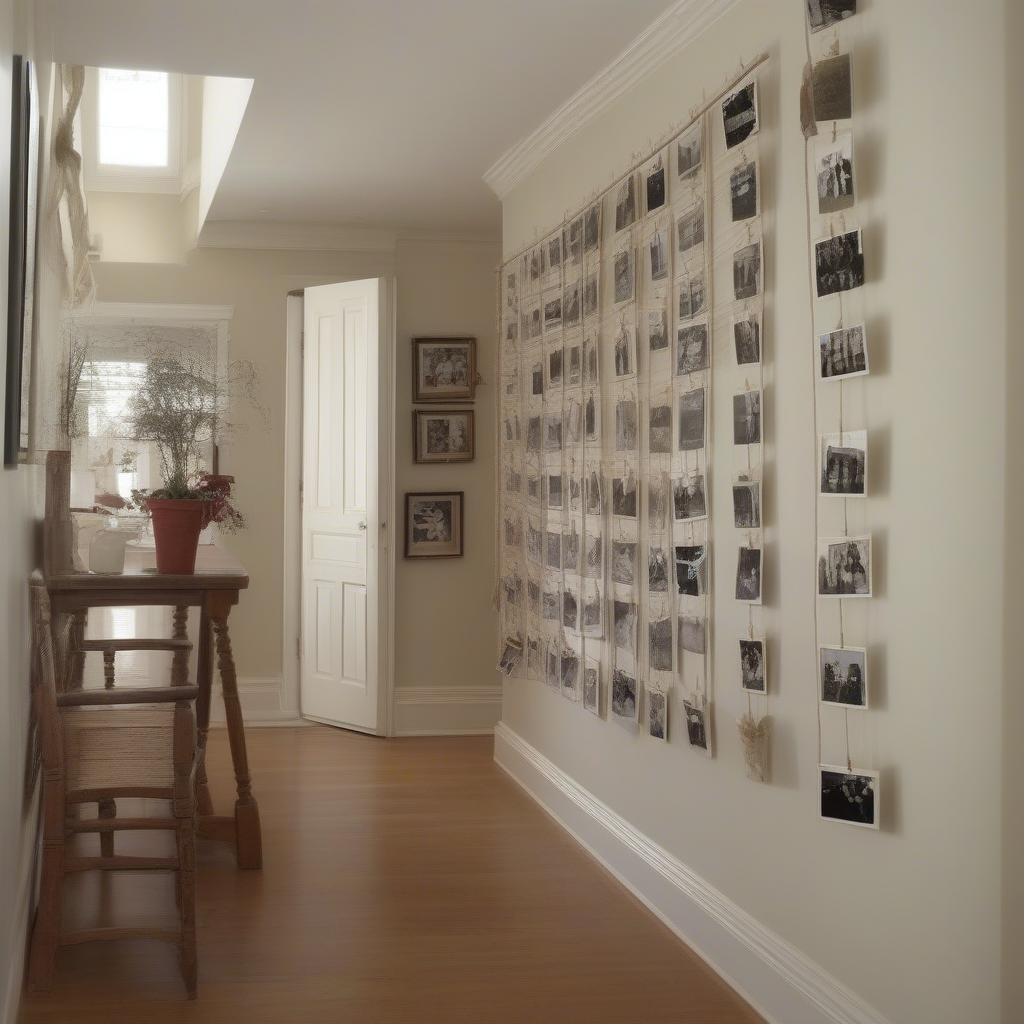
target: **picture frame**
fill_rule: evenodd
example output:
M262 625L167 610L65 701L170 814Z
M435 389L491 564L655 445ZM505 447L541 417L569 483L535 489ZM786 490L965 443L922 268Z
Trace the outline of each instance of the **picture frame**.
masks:
M475 337L417 337L412 340L413 365L412 370L413 403L450 402L470 402L474 401L477 378L476 341Z
M404 558L432 558L461 557L464 552L464 492L406 492L404 498Z
M475 414L473 409L418 409L413 411L413 446L415 463L425 464L471 462L475 457Z
M819 811L821 819L879 831L881 810L880 773L876 771L825 764L819 764L819 780L820 798Z

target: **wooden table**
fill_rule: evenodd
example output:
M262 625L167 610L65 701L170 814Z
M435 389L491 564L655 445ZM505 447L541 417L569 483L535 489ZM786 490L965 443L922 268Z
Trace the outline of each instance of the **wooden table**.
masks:
M229 610L238 602L239 592L249 586L248 574L220 548L201 546L194 575L165 575L156 572L154 550L128 547L124 574L102 575L77 571L56 571L46 575L53 614L73 617L71 652L75 652L75 636L81 639L88 609L101 607L172 606L175 636L186 636L188 608L200 608L200 625L197 649L197 682L201 690L197 702L198 729L204 745L209 725L214 653L220 674L237 794L233 816L214 815L204 764L200 768L197 784L198 823L199 835L234 843L238 868L255 869L262 867L262 843L258 805L252 791L237 680L228 627ZM72 670L80 681L82 653L72 654L77 664Z

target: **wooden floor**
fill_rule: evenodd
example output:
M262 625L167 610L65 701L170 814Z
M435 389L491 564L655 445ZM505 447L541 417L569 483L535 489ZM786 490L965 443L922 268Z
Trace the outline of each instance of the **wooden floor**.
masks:
M626 1024L755 1022L760 1019L695 954L688 950L493 764L490 737L382 740L322 727L252 730L250 759L263 819L265 867L262 872L237 872L227 847L199 843L199 999L186 1003L172 946L131 940L62 949L53 991L25 996L21 1024L207 1022L219 1024L420 1024L493 1024L567 1022ZM126 924L173 914L173 890L168 878L139 873L76 878L66 895L76 917ZM211 779L218 808L231 799L225 734L211 734Z

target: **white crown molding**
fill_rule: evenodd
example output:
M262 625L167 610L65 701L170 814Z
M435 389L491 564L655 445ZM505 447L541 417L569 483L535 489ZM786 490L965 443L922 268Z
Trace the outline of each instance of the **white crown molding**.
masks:
M422 230L414 229L401 229L396 239L400 243L447 244L497 246L500 242L500 231L441 231L426 229Z
M699 955L770 1022L812 1024L888 1024L885 1018L819 965L760 922L566 774L507 725L500 721L495 728L495 761L561 825L682 940Z
M208 221L203 226L197 242L198 248L257 249L303 251L393 253L398 235L395 229L296 222Z
M162 322L173 321L229 321L233 318L234 308L228 305L213 305L105 302L95 302L66 311L66 316L70 321L113 322L125 320L137 320Z
M695 40L714 22L736 4L739 0L677 0L608 65L595 75L533 131L510 148L484 173L483 180L501 200L559 146L597 116L622 94L679 50Z

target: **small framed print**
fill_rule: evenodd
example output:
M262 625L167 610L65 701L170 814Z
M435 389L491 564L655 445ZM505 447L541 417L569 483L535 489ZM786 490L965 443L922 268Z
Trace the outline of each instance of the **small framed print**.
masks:
M457 557L463 556L464 492L407 492L405 496L405 540L404 553L406 558Z
M880 818L880 802L879 773L875 771L852 769L839 766L820 765L820 814L823 819L878 830Z
M414 438L414 462L419 463L443 463L472 461L475 456L475 418L473 410L461 409L413 410Z
M763 694L767 693L767 680L765 646L764 638L739 638L739 647L742 688L746 691Z
M476 363L476 338L413 338L413 401L418 403L437 402L470 402L474 400L477 374Z

